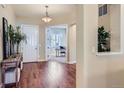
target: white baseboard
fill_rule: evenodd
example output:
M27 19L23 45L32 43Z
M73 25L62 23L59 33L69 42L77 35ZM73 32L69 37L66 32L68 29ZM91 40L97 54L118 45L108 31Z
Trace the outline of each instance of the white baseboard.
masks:
M70 61L67 63L71 64L75 64L77 62L75 61Z
M46 62L48 60L43 59L45 60L42 59L39 59L38 62Z
M28 63L39 62L46 62L46 60L36 60L38 61L33 61L27 62L23 61L23 63Z
M23 63L37 63L39 61L31 61L29 62L23 61Z

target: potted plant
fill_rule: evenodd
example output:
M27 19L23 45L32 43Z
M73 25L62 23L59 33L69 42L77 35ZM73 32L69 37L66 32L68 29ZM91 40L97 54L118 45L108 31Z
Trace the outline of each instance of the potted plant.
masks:
M105 52L110 51L110 32L105 31L104 27L102 26L100 27L98 27L98 52Z
M18 27L17 25L16 30L14 34L14 38L16 39L14 39L16 43L16 51L18 55L19 52L19 48L21 41L26 41L26 35L22 33L21 33L19 25Z
M9 25L8 28L8 33L10 41L10 54L14 54L14 44L16 43L14 35L15 33L14 34L14 29L12 25Z

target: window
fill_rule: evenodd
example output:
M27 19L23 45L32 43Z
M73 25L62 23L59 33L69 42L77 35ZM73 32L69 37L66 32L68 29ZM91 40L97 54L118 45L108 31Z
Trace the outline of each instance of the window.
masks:
M103 6L103 15L107 14L107 4L106 4L104 5Z
M102 16L102 7L99 7L99 16Z
M107 4L103 5L100 7L99 8L99 16L102 16L107 14Z

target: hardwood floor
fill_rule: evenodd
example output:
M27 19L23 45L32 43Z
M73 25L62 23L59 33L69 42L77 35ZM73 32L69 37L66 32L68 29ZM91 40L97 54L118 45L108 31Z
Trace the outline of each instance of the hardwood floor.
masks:
M76 64L67 64L56 62L43 62L41 63L28 63L24 64L24 67L22 71L20 82L19 86L22 88L75 88L76 86Z

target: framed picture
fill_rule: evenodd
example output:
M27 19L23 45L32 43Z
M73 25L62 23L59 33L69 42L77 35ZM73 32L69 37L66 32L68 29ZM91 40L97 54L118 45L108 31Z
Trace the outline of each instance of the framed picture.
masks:
M8 22L6 18L4 17L2 18L3 30L3 59L5 59L9 57L10 53L10 43L8 33Z

